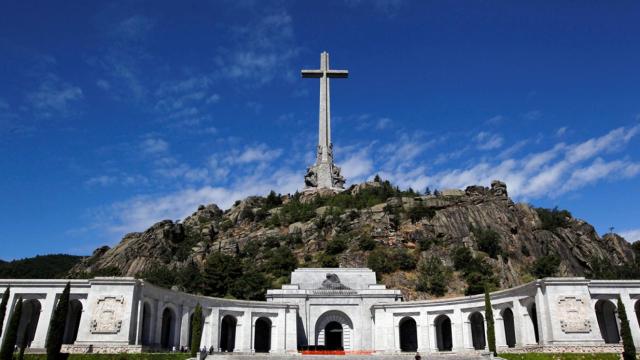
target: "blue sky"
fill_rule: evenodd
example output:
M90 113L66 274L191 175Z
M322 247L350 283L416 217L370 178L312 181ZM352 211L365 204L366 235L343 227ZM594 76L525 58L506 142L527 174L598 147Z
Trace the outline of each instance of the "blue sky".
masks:
M378 173L403 187L462 188L474 184L488 185L495 178L506 181L513 199L547 207L558 206L595 225L600 234L613 227L631 240L640 239L640 27L639 1L466 1L448 2L385 0L332 0L321 6L313 2L261 1L163 2L3 1L0 25L0 131L0 257L5 260L53 252L88 254L99 245L114 245L126 232L139 231L162 219L179 219L193 212L199 204L216 203L226 209L237 199L274 190L285 193L302 188L305 168L313 162L317 134L318 80L300 79L300 68L318 68L320 51L330 51L332 68L350 69L350 78L331 82L334 152L349 183L361 182Z

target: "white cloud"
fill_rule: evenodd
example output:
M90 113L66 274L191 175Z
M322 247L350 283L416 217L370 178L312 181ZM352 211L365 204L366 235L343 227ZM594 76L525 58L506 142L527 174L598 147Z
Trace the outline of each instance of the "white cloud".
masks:
M390 118L385 117L377 120L375 128L379 130L381 130L385 129L391 125L392 121Z
M30 103L38 115L45 117L58 116L66 116L70 114L71 110L71 105L76 103L83 98L83 93L82 89L66 82L61 79L56 75L52 73L47 73L37 89L27 94L26 98L28 103Z
M267 146L263 144L246 148L239 154L237 156L233 155L229 159L229 163L239 163L241 164L253 162L257 162L272 161L278 158L282 153L282 149L271 149Z
M558 129L555 134L557 137L561 137L567 133L568 127L564 126Z
M111 86L109 82L106 80L102 79L98 79L96 82L96 86L97 86L101 89L106 91L109 90L110 90Z
M629 230L624 230L619 233L619 235L629 242L633 242L640 241L640 229L627 229Z
M149 137L141 142L140 147L143 153L151 155L155 155L164 153L169 149L169 144L164 140L159 138Z
M499 134L495 134L487 132L479 132L474 138L478 149L483 150L491 150L499 148L502 146L504 140Z

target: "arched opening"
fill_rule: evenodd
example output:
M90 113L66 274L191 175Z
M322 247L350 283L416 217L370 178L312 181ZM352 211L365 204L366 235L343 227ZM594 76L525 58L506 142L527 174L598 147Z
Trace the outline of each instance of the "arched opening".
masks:
M640 327L640 300L638 300L635 305L635 311L638 324Z
M436 335L437 347L439 351L452 351L452 342L451 321L448 316L444 315L439 315L435 320L436 331Z
M471 331L472 339L472 343L475 350L481 350L485 349L486 344L485 335L484 316L479 312L474 312L469 316Z
M141 341L143 346L148 346L152 344L151 331L151 320L152 316L151 309L150 305L144 301L143 310L142 308L143 313L142 318L142 328Z
M328 350L344 350L343 341L343 330L342 326L339 322L335 321L330 321L325 327L325 348Z
M73 344L77 337L81 317L83 309L82 304L79 300L75 299L70 301L69 306L69 310L67 316L65 327L65 331L63 339L63 344Z
M605 343L619 343L620 339L617 322L616 309L615 305L610 300L598 300L595 306L596 316L602 337Z
M315 324L316 346L322 346L327 349L338 350L352 350L352 338L353 324L350 318L343 312L335 310L331 310L326 312L319 317Z
M401 319L399 323L400 350L403 352L416 352L418 348L417 332L417 328L416 321L410 317L406 317Z
M263 317L257 319L255 324L254 347L255 352L260 353L268 353L271 349L271 330L272 324L270 319Z
M176 322L176 317L172 309L168 307L163 310L162 316L161 341L161 347L165 349L170 349L177 344L174 339Z
M237 319L231 315L227 315L223 317L221 324L220 341L220 348L222 352L233 352L235 347L236 328L237 324Z
M40 301L34 299L23 301L22 315L19 322L17 344L19 346L24 345L31 348L31 344L34 339L39 320L41 309Z
M502 313L503 322L506 341L507 347L511 348L515 347L516 343L515 328L514 318L512 310L510 308L506 308Z
M535 342L535 343L539 343L539 335L537 319L537 312L535 303L533 303L528 309L528 313L531 320L534 332Z

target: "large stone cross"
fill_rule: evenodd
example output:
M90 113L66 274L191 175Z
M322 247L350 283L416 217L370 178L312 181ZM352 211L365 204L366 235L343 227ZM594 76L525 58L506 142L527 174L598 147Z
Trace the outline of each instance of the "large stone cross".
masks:
M326 52L321 52L321 68L317 70L301 70L302 78L320 78L319 125L319 133L317 153L317 158L315 166L309 169L305 181L308 188L326 188L343 189L344 179L340 175L340 169L333 165L333 158L331 138L330 97L330 89L329 78L348 78L348 70L334 70L329 68L329 54Z
M330 161L331 135L330 104L330 89L329 78L348 78L348 70L335 70L329 69L329 54L326 52L321 52L321 65L319 70L301 70L302 78L320 78L319 125L319 155L323 162Z

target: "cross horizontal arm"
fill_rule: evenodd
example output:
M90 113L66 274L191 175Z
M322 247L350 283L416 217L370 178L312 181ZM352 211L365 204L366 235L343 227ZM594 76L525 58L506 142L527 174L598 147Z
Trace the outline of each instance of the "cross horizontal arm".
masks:
M332 78L348 78L348 74L349 74L348 70L331 70L327 71L327 77Z
M323 71L321 70L302 70L301 73L303 78L319 78L323 76Z

